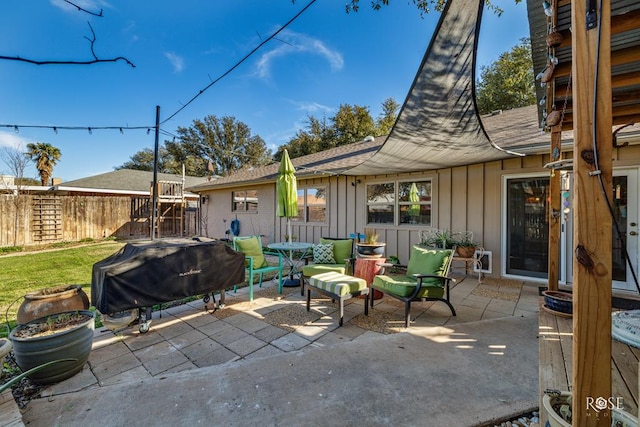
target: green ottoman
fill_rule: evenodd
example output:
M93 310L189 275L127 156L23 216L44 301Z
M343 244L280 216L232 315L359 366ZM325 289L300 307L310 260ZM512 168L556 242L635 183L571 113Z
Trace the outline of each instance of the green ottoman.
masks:
M308 281L306 305L308 312L310 309L311 292L314 291L329 297L334 301L339 300L339 313L340 315L339 326L343 326L344 306L344 301L356 296L362 295L365 296L364 301L364 314L368 315L367 295L369 294L369 289L365 280L336 272L328 272L319 274L310 277Z

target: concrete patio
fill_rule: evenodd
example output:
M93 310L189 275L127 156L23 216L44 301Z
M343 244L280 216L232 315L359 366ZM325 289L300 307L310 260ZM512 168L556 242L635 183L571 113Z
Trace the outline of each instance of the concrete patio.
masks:
M363 300L351 299L345 307L345 325L338 328L335 305L329 299L313 298L310 313L298 288L286 288L281 296L271 281L255 292L254 302L248 302L247 289L226 293L226 307L212 312L199 300L156 312L149 332L141 335L135 327L113 332L105 328L96 330L92 354L85 370L70 379L45 389L41 398L30 402L23 414L23 422L31 426L50 425L86 425L88 414L92 425L134 425L152 420L160 426L212 421L214 416L224 416L226 425L383 425L414 424L401 405L392 405L395 399L405 403L423 394L434 395L431 414L424 406L414 414L428 417L418 425L448 425L448 416L459 425L478 425L530 410L538 406L537 367L538 285L502 279L486 279L480 285L476 277L454 274L458 281L451 293L458 315L452 318L446 304L430 302L412 304L412 326L403 329L403 306L389 297L378 300L367 318L363 313ZM318 385L321 392L310 391L308 385ZM376 408L375 414L364 410L368 406ZM334 405L350 408L343 413ZM181 408L178 415L168 407ZM261 402L247 407L254 398ZM174 400L181 395L179 406Z

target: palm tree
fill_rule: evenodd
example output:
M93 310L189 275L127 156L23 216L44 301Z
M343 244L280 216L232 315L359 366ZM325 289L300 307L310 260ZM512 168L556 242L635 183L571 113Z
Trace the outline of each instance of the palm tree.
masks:
M42 185L49 185L51 177L53 173L53 168L60 158L61 154L60 150L50 144L38 142L39 143L31 143L27 144L28 153L26 153L31 159L35 161Z

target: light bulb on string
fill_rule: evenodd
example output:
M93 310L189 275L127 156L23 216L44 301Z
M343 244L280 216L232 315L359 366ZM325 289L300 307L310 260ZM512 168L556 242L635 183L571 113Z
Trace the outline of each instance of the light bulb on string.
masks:
M86 128L88 129L88 133L91 135L92 135L92 131L91 127Z
M19 129L17 125L15 126L14 127L14 131L17 135L19 133Z
M55 134L58 134L57 126L56 128L54 125L53 130Z
M124 132L123 133L123 128L119 128L120 133L123 134Z
M545 15L552 18L554 13L550 3L546 0L542 3Z

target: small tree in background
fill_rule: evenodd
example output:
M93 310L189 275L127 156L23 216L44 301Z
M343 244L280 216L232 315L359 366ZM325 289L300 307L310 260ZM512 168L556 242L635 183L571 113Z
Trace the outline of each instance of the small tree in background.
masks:
M29 143L27 146L27 155L34 161L43 186L50 185L54 167L57 163L61 156L61 153L59 149L50 144L38 142L39 143Z
M528 38L523 38L518 45L514 46L511 50L500 55L499 59L488 67L481 67L480 78L476 85L477 104L480 114L486 114L496 110L503 110L517 108L536 104L535 83L530 41Z
M13 228L13 246L17 246L17 238L19 226L20 213L24 203L23 188L27 184L24 175L29 160L28 156L21 147L10 147L4 146L0 152L0 158L7 167L14 180L15 189L10 199L14 209ZM3 187L7 183L2 183Z

